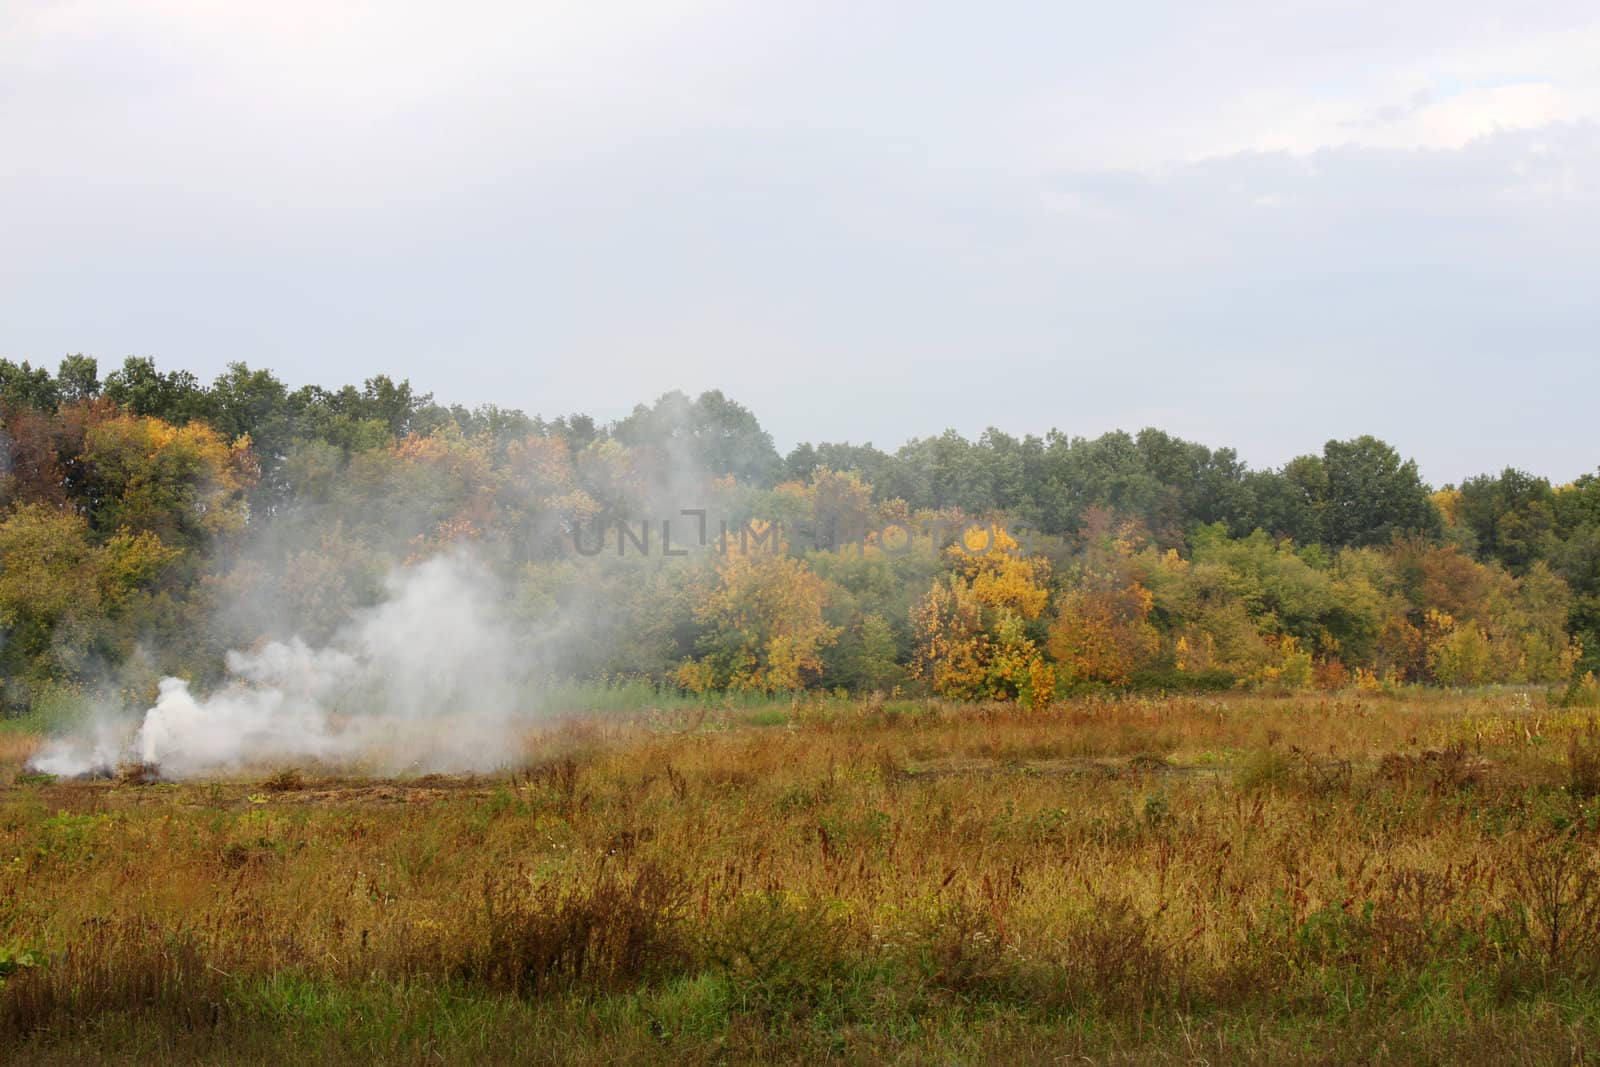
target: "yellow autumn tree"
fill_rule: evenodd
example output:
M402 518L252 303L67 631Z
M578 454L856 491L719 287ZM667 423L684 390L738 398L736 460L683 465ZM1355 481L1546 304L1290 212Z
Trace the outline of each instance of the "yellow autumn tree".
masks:
M1484 629L1471 621L1459 622L1447 612L1431 610L1426 613L1424 631L1427 642L1427 664L1434 679L1441 684L1453 686L1469 686L1487 684L1493 677L1493 653L1489 636Z
M792 481L779 484L773 490L768 501L772 515L795 544L808 548L830 549L859 548L881 526L879 510L872 500L872 488L853 473L836 472L824 467L814 471L807 482Z
M1017 699L1032 707L1049 702L1054 692L1054 672L1027 626L1040 618L1048 603L1049 560L1024 554L1018 541L1003 527L995 525L969 525L945 553L950 572L939 579L911 612L916 645L911 669L939 695L955 699Z
M1314 661L1311 653L1302 647L1299 639L1291 634L1277 635L1264 635L1262 640L1269 652L1269 658L1249 677L1254 684L1286 689L1304 689L1310 686L1314 677Z
M702 654L678 668L677 683L699 694L718 690L791 691L804 688L822 670L821 650L836 641L838 630L824 621L826 585L803 560L788 556L785 545L764 524L753 523L754 538L729 537L724 539L693 614L705 631L699 643Z
M1452 487L1436 491L1431 495L1431 499L1447 526L1452 527L1458 525L1462 501L1462 492L1458 489Z
M259 467L246 436L232 442L201 422L176 426L157 418L118 414L95 419L86 429L81 460L86 490L98 503L90 521L103 537L122 529L153 534L166 544L185 548L202 546L210 538L242 532L249 515L247 492L259 481Z
M985 607L997 611L1008 611L1028 621L1037 620L1045 610L1048 600L1049 561L1041 557L1024 555L1019 542L1002 526L991 524L974 524L966 527L959 541L948 548L945 555L956 575L970 584L974 593Z
M81 662L87 647L140 589L152 582L180 553L149 532L120 530L102 544L95 544L87 520L73 510L31 503L12 510L0 523L0 654L0 694L8 695L44 679L65 680Z
M937 579L928 593L913 609L912 620L916 642L911 673L927 682L938 695L959 699L982 696L985 692L988 662L991 658L982 605L969 584L957 578Z

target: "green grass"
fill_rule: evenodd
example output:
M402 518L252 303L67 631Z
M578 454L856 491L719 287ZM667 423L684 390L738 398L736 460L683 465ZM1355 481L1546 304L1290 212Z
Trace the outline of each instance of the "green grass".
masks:
M1333 985L1327 1002L1299 1012L1278 1007L1109 1018L1097 1012L1048 1012L979 996L937 1000L863 983L827 1009L772 1022L751 1011L722 977L705 973L622 994L560 996L534 1002L451 984L379 983L333 986L288 976L225 983L197 1025L178 1031L156 1013L133 1011L107 1015L27 1043L14 1063L63 1064L104 1061L182 1063L661 1063L1017 1063L1191 1064L1196 1062L1277 1064L1382 1063L1584 1063L1600 1032L1600 1000L1592 989L1569 988L1537 1000L1504 1001L1488 990L1426 980L1373 997L1354 985Z
M552 682L528 693L525 703L533 711L593 715L637 714L652 711L672 711L701 709L736 710L779 708L788 707L797 697L793 694L768 694L757 692L733 692L701 695L640 679L623 679L610 681L566 681Z

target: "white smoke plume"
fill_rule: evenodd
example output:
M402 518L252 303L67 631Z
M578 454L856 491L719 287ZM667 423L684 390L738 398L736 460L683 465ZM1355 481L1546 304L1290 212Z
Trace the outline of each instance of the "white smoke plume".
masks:
M247 767L316 762L357 765L365 771L471 771L492 769L515 757L518 729L527 723L524 706L531 672L498 608L497 588L486 568L466 555L452 553L391 573L383 602L358 614L325 648L311 648L298 638L227 656L228 681L208 696L197 696L183 678L163 678L157 700L131 738L102 722L93 730L46 746L30 763L36 770L65 775L82 774L132 761L155 766L163 776L181 778L223 773Z
M28 770L70 777L108 771L130 758L128 732L124 723L116 718L105 715L97 715L75 734L69 737L51 741L42 746L27 763Z

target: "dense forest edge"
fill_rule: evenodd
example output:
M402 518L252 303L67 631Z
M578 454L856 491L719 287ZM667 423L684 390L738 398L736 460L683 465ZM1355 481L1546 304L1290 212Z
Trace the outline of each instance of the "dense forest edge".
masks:
M448 406L383 375L353 387L295 387L237 362L210 384L135 356L102 377L96 359L75 354L51 371L0 359L0 703L12 717L95 692L133 705L149 701L161 676L217 680L229 651L275 640L327 641L357 612L379 601L394 570L448 552L470 552L496 575L493 594L551 685L575 681L668 694L784 693L807 689L1043 703L1079 691L1550 685L1569 702L1600 703L1600 474L1563 485L1511 468L1434 490L1392 446L1369 436L1334 441L1277 469L1252 470L1231 450L1184 441L1155 429L1086 437L945 434L913 440L891 453L866 444L806 443L782 456L753 413L719 392L667 394L610 424L580 414L547 419L496 406Z

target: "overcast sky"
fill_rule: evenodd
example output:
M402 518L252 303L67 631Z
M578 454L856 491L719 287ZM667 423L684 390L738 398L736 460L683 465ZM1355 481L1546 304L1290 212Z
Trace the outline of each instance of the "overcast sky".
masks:
M342 384L382 372L407 377L443 401L615 417L666 390L720 388L753 409L785 450L801 439L868 440L885 447L945 429L1086 434L1154 425L1272 466L1334 438L1374 432L1416 458L1435 485L1511 463L1563 481L1600 464L1600 189L1600 6L1448 0L1250 4L540 3L132 0L0 0L0 356L49 364L80 350L111 366L133 353L210 378L232 359L272 368L290 383Z

